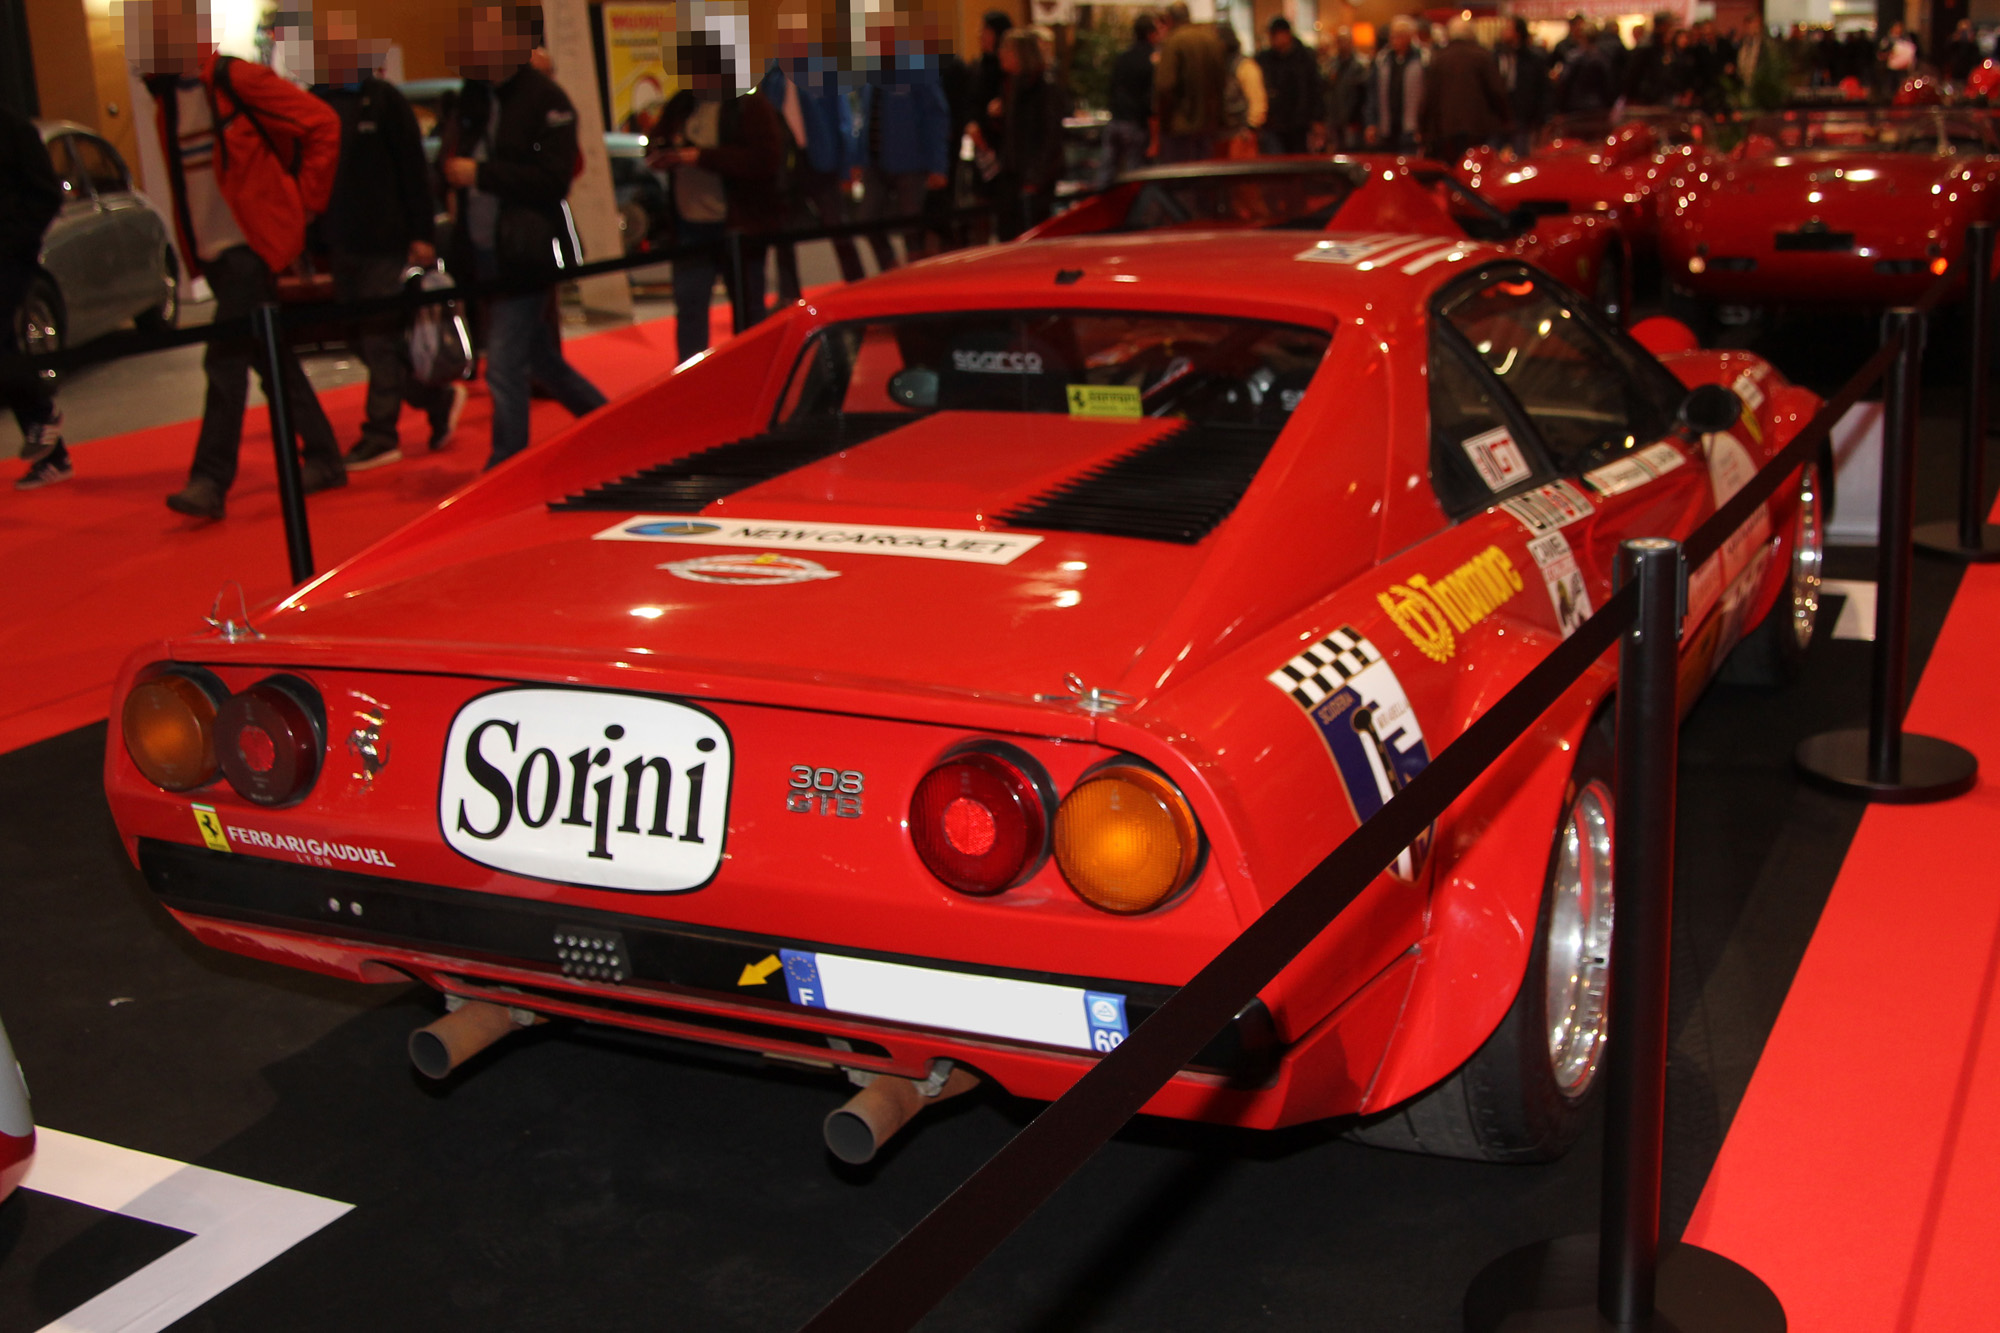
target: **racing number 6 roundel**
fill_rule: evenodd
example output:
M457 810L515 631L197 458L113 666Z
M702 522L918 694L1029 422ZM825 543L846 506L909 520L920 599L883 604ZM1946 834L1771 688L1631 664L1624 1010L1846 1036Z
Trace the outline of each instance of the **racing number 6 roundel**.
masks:
M699 708L648 696L576 689L525 688L496 691L469 701L454 718L446 744L437 812L446 844L480 865L544 880L629 891L682 892L706 885L720 866L733 761L730 739L719 720Z

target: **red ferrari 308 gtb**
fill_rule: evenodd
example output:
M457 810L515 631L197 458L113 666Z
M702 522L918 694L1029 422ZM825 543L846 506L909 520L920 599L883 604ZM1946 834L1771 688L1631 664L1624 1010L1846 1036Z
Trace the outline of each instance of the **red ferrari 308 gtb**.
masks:
M199 940L250 956L366 981L421 980L456 1006L435 1069L509 1025L557 1015L673 1035L869 1076L910 1102L985 1077L1026 1098L1055 1098L1385 801L1608 596L1622 538L1690 533L1817 405L1753 355L1698 351L1679 325L1642 328L1658 357L1540 271L1464 239L1284 231L1099 236L954 253L799 305L571 428L258 615L136 651L119 680L105 773L116 824L154 893ZM1603 1046L1613 840L1607 660L1147 1105L1152 1114L1265 1127L1360 1113L1374 1136L1438 1152L1506 1159L1554 1154L1575 1135ZM1691 579L1683 671L1690 698L1732 648L1774 670L1797 657L1814 624L1819 500L1809 468Z

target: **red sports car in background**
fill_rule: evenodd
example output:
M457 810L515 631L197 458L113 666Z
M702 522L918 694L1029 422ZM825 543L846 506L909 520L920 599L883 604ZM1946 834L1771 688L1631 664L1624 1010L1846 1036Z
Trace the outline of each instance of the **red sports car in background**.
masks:
M1557 117L1538 131L1526 158L1484 147L1469 151L1458 168L1463 179L1501 209L1525 208L1538 213L1607 213L1617 220L1630 254L1649 254L1658 243L1661 192L1670 177L1693 166L1692 179L1717 149L1718 125L1701 112L1676 108L1633 108L1615 118L1607 113Z
M370 981L421 980L456 1006L435 1070L512 1025L557 1015L689 1038L870 1079L912 1105L985 1077L1026 1098L1055 1098L1411 778L1608 596L1622 538L1690 532L1804 422L1818 401L1745 352L1650 352L1549 276L1493 247L1431 235L1241 233L1103 235L960 252L815 297L587 419L260 614L136 650L119 680L104 774L117 827L155 894L200 941L272 962ZM1375 1141L1496 1160L1553 1156L1578 1133L1604 1041L1613 833L1607 659L1147 1105L1157 1115L1267 1127L1359 1113ZM1802 652L1816 608L1819 506L1810 468L1691 578L1683 679L1692 694L1731 650L1776 672ZM1661 322L1644 337L1691 350L1687 330Z
M1702 304L1891 305L1911 302L1962 257L1968 223L2000 218L2000 148L1990 119L1979 112L1867 107L1785 112L1757 119L1744 142L1723 160L1685 169L1671 181L1661 224L1661 258L1668 282Z
M1437 164L1418 158L1372 154L1335 157L1267 158L1158 167L1128 173L1108 188L1024 234L1023 241L1090 234L1177 230L1279 229L1336 231L1352 236L1400 236L1412 243L1425 236L1484 242L1545 270L1595 301L1599 309L1621 324L1630 305L1630 254L1615 220L1598 212L1497 205Z
M34 1153L35 1133L26 1083L14 1056L4 1028L0 1025L0 1200L5 1200L25 1177Z

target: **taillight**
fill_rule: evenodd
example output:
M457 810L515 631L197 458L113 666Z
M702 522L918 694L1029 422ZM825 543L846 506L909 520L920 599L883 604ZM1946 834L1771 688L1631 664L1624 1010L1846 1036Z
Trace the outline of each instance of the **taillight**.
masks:
M1133 762L1115 762L1089 773L1061 802L1055 821L1055 858L1065 879L1084 900L1104 910L1124 914L1144 912L1170 899L1190 882L1199 864L1201 841L1199 826L1185 798L1165 776Z
M210 676L195 669L169 669L136 684L127 696L121 712L121 728L128 753L143 777L167 791L181 792L201 787L214 780L218 768L213 736L219 705L227 692Z
M323 705L313 687L295 677L275 675L229 697L216 718L216 759L232 787L247 800L265 806L285 806L303 799L316 781L324 755Z
M995 743L951 754L921 780L911 801L910 826L914 846L927 868L948 886L968 894L991 895L1022 883L1038 869L1046 855L1048 819L1047 785L1033 761L1012 747Z

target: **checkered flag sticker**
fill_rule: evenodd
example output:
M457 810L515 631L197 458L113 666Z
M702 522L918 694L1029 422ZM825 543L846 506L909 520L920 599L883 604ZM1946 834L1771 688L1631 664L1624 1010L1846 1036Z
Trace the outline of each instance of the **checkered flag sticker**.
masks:
M1348 626L1342 626L1308 648L1266 678L1289 695L1303 708L1310 711L1370 666L1383 660L1378 649L1359 632Z

